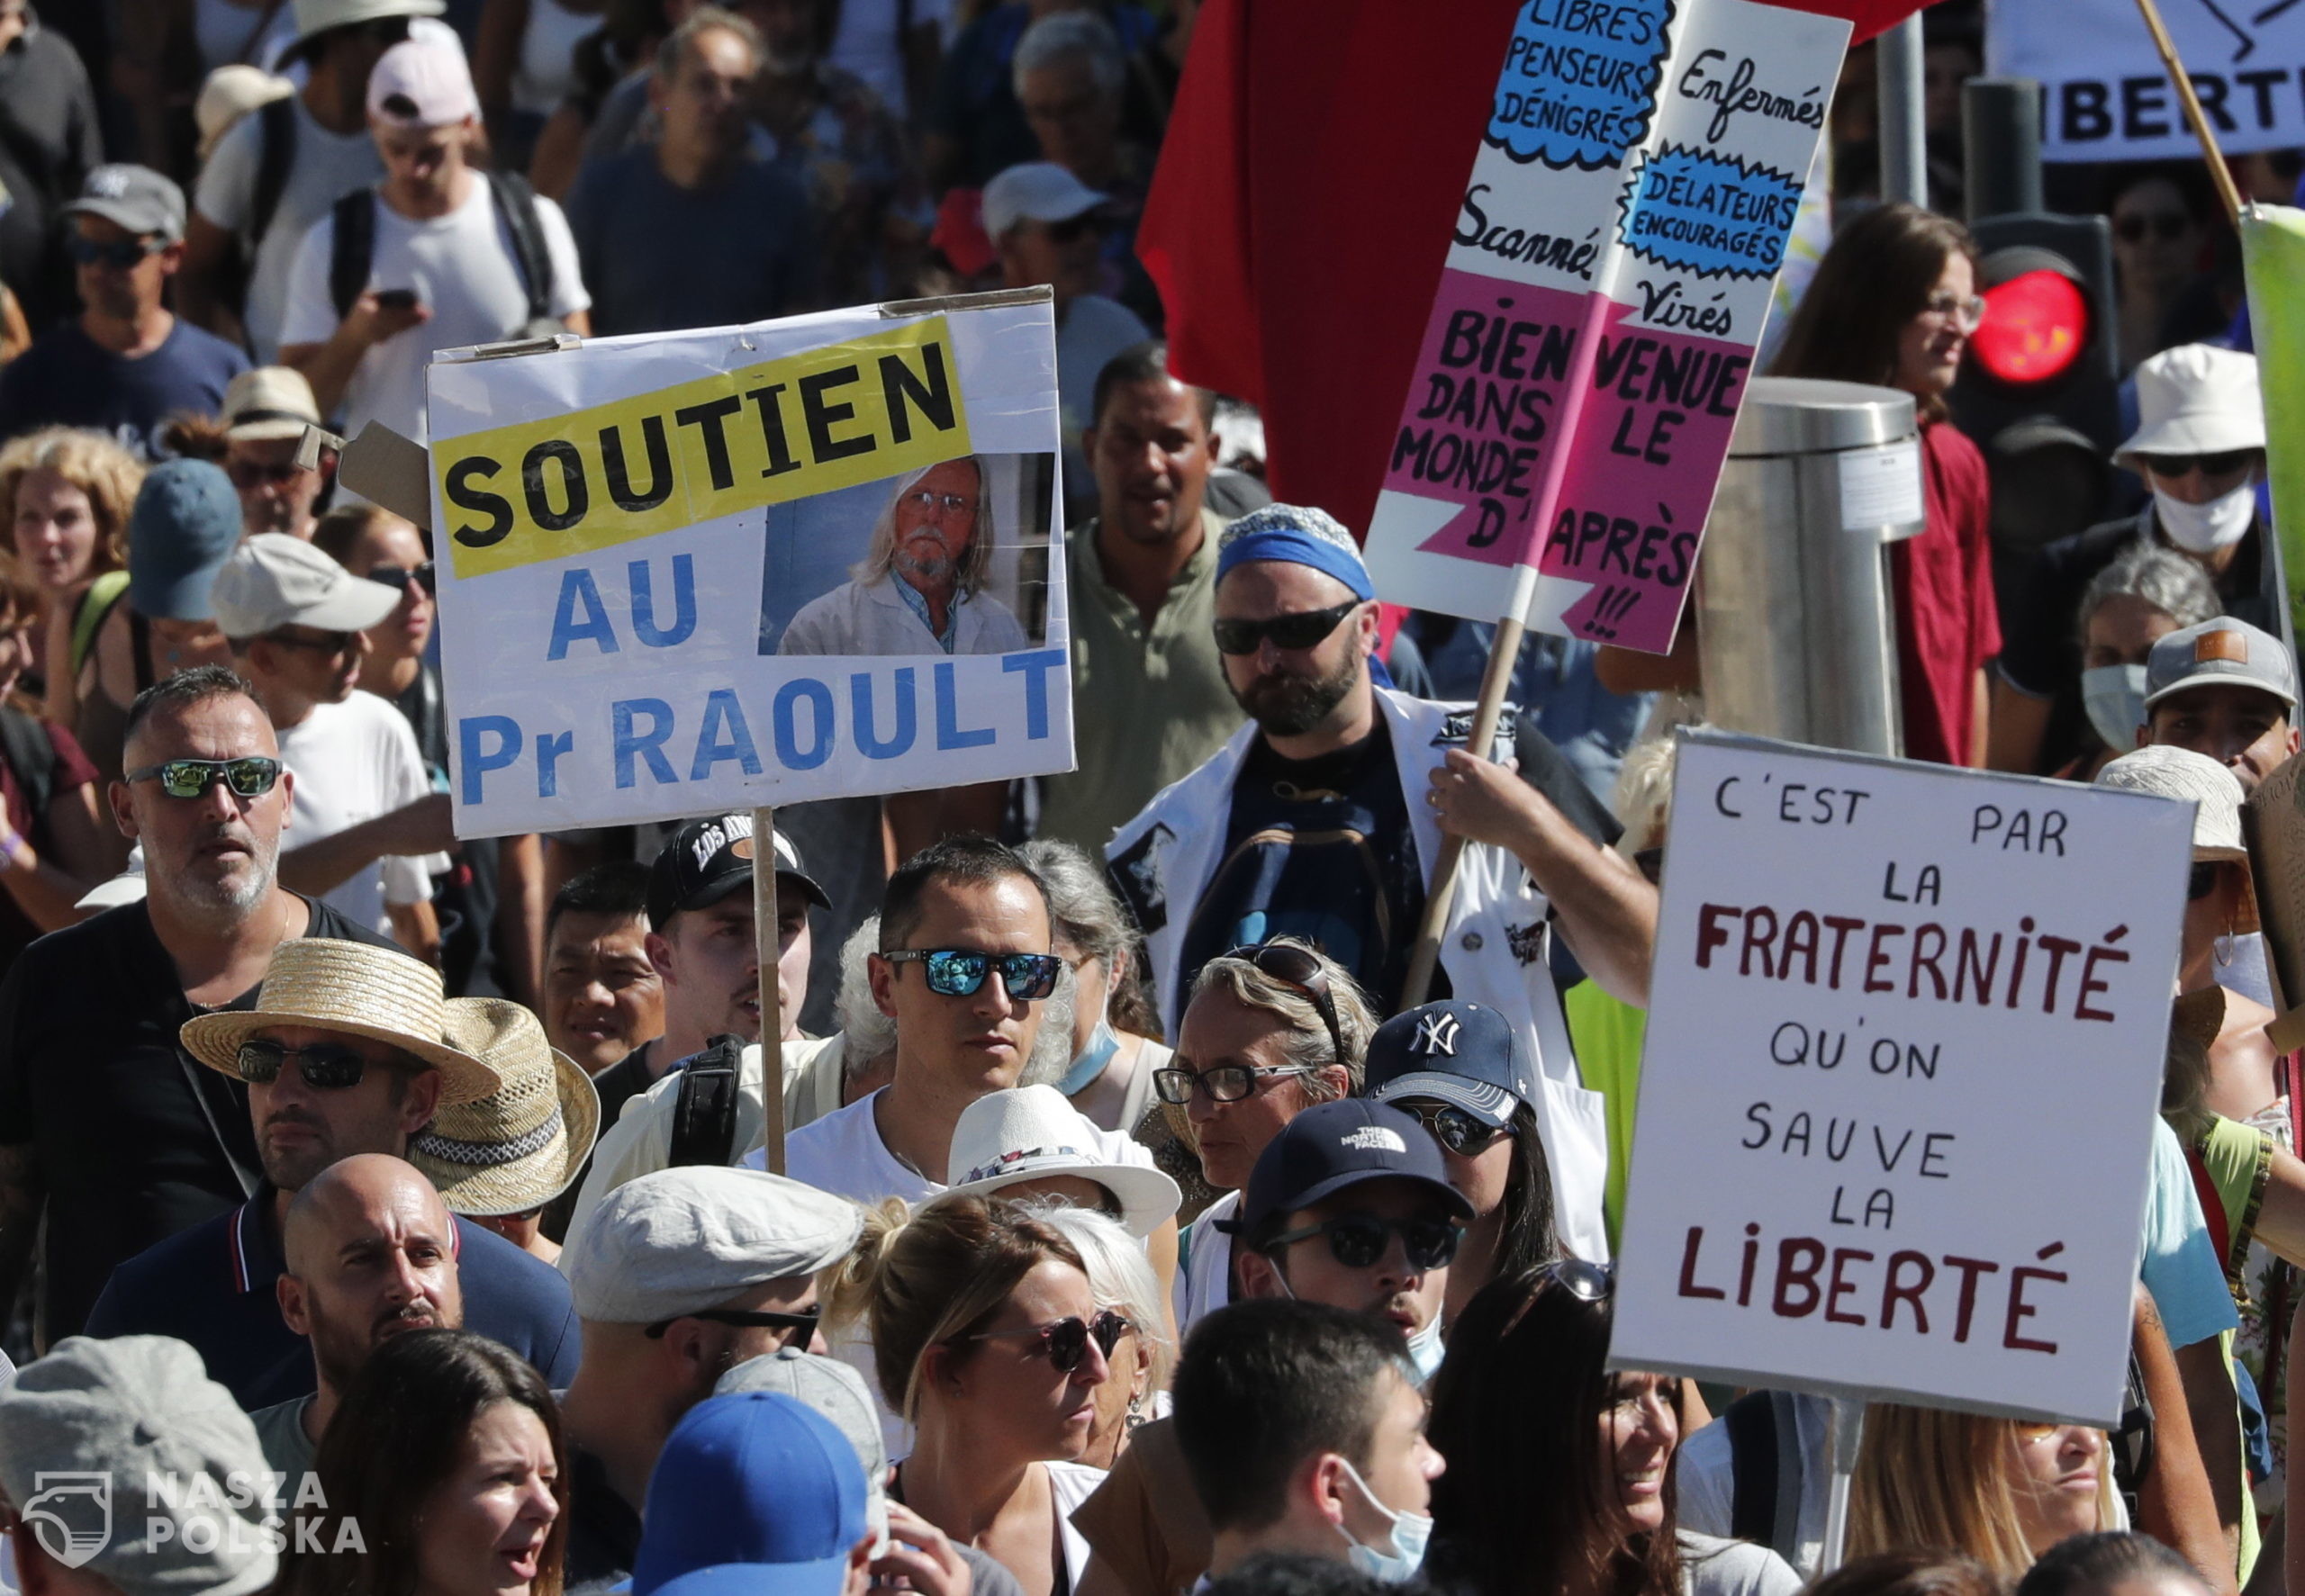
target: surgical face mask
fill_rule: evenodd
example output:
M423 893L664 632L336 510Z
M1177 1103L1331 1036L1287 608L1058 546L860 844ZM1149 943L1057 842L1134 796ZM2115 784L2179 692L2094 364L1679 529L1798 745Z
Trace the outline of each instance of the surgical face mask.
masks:
M1107 1018L1099 1017L1083 1050L1076 1057L1068 1071L1057 1084L1060 1091L1069 1098L1084 1090L1100 1078L1119 1049L1119 1038Z
M2156 487L2153 491L2156 518L2175 546L2195 555L2213 553L2234 546L2247 533L2256 509L2255 482L2245 482L2228 492L2200 505L2178 500Z
M1350 1563L1365 1575L1386 1583L1404 1583L1414 1577L1423 1563L1433 1528L1430 1516L1386 1508L1348 1460L1341 1460L1345 1476L1360 1495L1369 1511L1389 1521L1388 1545L1371 1546L1360 1540L1341 1522L1337 1528L1348 1544Z
M1417 1383L1420 1387L1427 1386L1442 1361L1444 1348L1440 1317L1436 1312L1423 1328L1407 1338L1407 1350L1417 1373Z
M2129 753L2135 744L2138 730L2145 722L2144 700L2147 688L2147 667L2142 664L2120 664L2091 668L2082 674L2081 684L2084 708L2092 726L2105 744L2118 754Z

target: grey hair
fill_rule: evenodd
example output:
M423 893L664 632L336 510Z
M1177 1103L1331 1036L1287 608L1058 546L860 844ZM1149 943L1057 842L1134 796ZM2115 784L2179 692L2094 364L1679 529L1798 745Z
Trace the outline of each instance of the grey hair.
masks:
M1117 1309L1130 1321L1139 1340L1152 1350L1148 1394L1166 1389L1176 1349L1164 1332L1167 1298L1149 1261L1143 1243L1134 1239L1111 1214L1079 1206L1057 1197L1033 1198L1025 1204L1033 1216L1054 1228L1069 1240L1080 1255L1098 1307Z
M694 41L705 32L719 31L733 34L748 48L756 68L767 57L764 43L755 23L735 12L714 5L701 5L666 38L655 53L652 69L655 80L668 86L676 77Z
M1059 1084L1069 1071L1074 1057L1073 1039L1079 981L1071 967L1060 959L1057 982L1050 996L1040 1001L1041 1011L1035 1043L1016 1083L1019 1087Z
M2179 630L2220 616L2223 609L2210 577L2197 562L2152 542L2140 540L2129 545L2089 582L2076 615L2076 630L2084 639L2089 621L2099 608L2111 597L2125 595L2138 599L2174 618Z
M1085 957L1100 961L1110 973L1117 958L1134 953L1137 936L1101 867L1076 844L1053 838L1040 838L1021 844L1017 851L1046 888L1053 914L1054 934Z
M1218 991L1246 1006L1265 1010L1283 1019L1289 1030L1282 1051L1291 1065L1306 1072L1303 1083L1308 1097L1317 1103L1340 1096L1315 1072L1333 1064L1343 1067L1350 1084L1346 1095L1359 1094L1363 1083L1365 1050L1377 1025L1370 1005L1351 974L1320 950L1297 938L1279 937L1270 941L1302 948L1315 957L1326 978L1345 1057L1334 1058L1329 1034L1319 1010L1306 993L1264 974L1246 960L1223 956L1207 961L1195 978L1187 1005L1209 991Z
M875 520L865 556L849 569L850 577L860 584L868 586L888 576L893 567L895 550L895 518L898 507L927 474L948 461L934 463L898 476L888 499ZM957 577L957 591L972 594L982 586L990 564L994 533L990 496L990 477L982 456L966 455L979 477L978 509L968 550L961 561Z
M876 914L863 920L842 944L839 960L839 983L835 1003L835 1018L844 1039L844 1060L853 1066L879 1057L895 1047L896 1022L879 1009L871 989L869 961L878 944L879 917Z
M1108 96L1119 95L1126 80L1127 60L1117 33L1104 18L1089 12L1062 12L1043 17L1025 30L1016 49L1012 71L1012 88L1020 100L1024 95L1026 75L1076 57L1087 59L1098 90Z

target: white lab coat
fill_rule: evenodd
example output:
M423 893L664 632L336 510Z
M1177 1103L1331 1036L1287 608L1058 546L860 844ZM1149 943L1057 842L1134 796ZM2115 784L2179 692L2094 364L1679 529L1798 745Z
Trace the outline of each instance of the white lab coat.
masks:
M945 651L919 617L892 588L893 575L867 584L851 581L803 606L788 627L778 646L779 655L889 656L940 656ZM964 595L958 602L954 654L1003 654L1033 646L1015 616L987 592Z
M1608 1150L1601 1096L1583 1086L1546 956L1550 940L1548 901L1516 858L1492 846L1465 848L1440 952L1454 996L1490 1005L1511 1020L1537 1063L1542 1101L1534 1105L1551 1174L1559 1239L1574 1254L1597 1262L1609 1255L1601 1210ZM1184 929L1220 862L1235 780L1258 728L1246 724L1204 765L1159 793L1109 843L1106 853L1145 917L1147 958L1167 1033L1175 1038L1180 1022L1179 966ZM1419 859L1428 873L1442 835L1425 801L1429 774L1465 738L1470 707L1428 701L1379 687L1374 690L1390 735Z

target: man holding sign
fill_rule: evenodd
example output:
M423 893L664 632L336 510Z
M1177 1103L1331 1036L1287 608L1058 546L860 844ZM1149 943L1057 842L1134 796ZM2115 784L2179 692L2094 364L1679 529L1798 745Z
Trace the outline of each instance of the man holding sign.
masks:
M1580 1085L1549 958L1556 915L1578 960L1617 996L1643 1003L1655 890L1604 845L1615 828L1543 735L1526 728L1518 740L1523 776L1463 750L1470 710L1413 699L1373 681L1374 591L1349 533L1319 509L1272 505L1234 524L1219 544L1215 627L1229 688L1252 720L1211 761L1160 796L1117 835L1108 852L1116 881L1144 931L1156 994L1171 1032L1196 970L1231 947L1283 933L1301 934L1335 953L1384 1010L1397 1006L1433 860L1445 833L1495 845L1468 852L1442 942L1441 978L1452 992L1505 1013L1541 1065L1540 1119L1567 1244L1593 1257L1605 1252L1599 1208L1605 1155L1598 1098Z

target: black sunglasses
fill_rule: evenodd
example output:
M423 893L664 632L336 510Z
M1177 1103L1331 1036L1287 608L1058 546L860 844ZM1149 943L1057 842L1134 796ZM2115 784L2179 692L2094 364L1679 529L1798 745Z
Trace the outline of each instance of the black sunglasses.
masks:
M413 583L429 595L437 593L436 563L428 559L412 569L389 564L374 567L366 574L366 579L383 585L403 591Z
M278 1079L288 1059L294 1059L304 1085L315 1090L339 1090L357 1087L364 1078L369 1061L350 1047L335 1043L317 1043L299 1048L260 1038L242 1041L234 1057L236 1071L249 1084L271 1085Z
M954 949L885 951L880 956L892 963L922 962L927 985L932 991L946 996L965 997L978 994L991 970L998 969L1009 999L1020 1002L1045 999L1053 993L1062 961L1053 954L1018 953L995 954Z
M821 1306L813 1305L804 1311L791 1312L706 1309L646 1325L644 1334L650 1339L662 1339L672 1324L682 1319L693 1319L740 1328L764 1328L813 1330L820 1321Z
M1329 980L1318 957L1309 949L1289 942L1270 942L1234 948L1221 957L1242 960L1268 977L1305 994L1319 1015L1331 1040L1333 1061L1342 1066L1347 1062L1338 1014Z
M1092 1336L1101 1355L1109 1359L1118 1340L1134 1328L1133 1321L1109 1309L1098 1312L1092 1321L1072 1316L1047 1324L1011 1330L980 1332L962 1339L972 1341L1016 1337L1038 1337L1038 1344L1026 1348L1027 1357L1045 1355L1057 1373L1071 1374L1083 1360Z
M1462 1232L1454 1222L1442 1217L1391 1220L1367 1213L1346 1213L1271 1237L1260 1250L1270 1252L1316 1236L1325 1236L1333 1259L1342 1267L1358 1270L1374 1267L1384 1260L1392 1234L1400 1234L1406 1260L1412 1268L1421 1273L1448 1267L1457 1253Z
M1359 608L1362 601L1357 599L1325 609L1282 615L1263 620L1218 618L1212 623L1216 645L1223 654L1240 656L1254 654L1262 640L1269 637L1280 650L1301 650L1314 647L1332 634L1344 618Z
M177 799L198 799L220 781L240 798L253 798L269 792L276 786L283 767L278 760L258 755L230 760L181 759L166 761L126 772L125 779L131 783L158 778L166 795Z
M1478 1156L1507 1132L1507 1127L1491 1125L1457 1105L1436 1103L1416 1102L1397 1105L1417 1119L1446 1150L1465 1157Z
M2199 901L2208 897L2216 889L2219 878L2219 861L2202 861L2192 864L2188 884L2187 901Z
M2114 220L2113 228L2114 234L2124 242L2135 243L2142 240L2149 234L2164 241L2172 241L2181 237L2192 224L2192 218L2181 212L2160 212L2149 215L2132 214Z
M2205 475L2215 476L2228 474L2245 469L2254 463L2255 450L2236 449L2213 453L2192 454L2139 454L2135 458L2153 474L2172 479L2183 478L2197 469Z
M1531 1289L1496 1338L1500 1341L1511 1336L1548 1286L1558 1286L1580 1302L1594 1305L1607 1302L1614 1292L1614 1265L1598 1265L1569 1256L1542 1267L1530 1276Z
M357 646L360 634L354 632L330 632L313 636L279 631L266 635L265 640L279 645L305 650L333 658L339 658Z
M1664 854L1662 845L1638 850L1632 856L1632 862L1648 882L1653 886L1660 886Z
M132 269L146 258L167 248L170 241L158 235L108 242L94 240L76 232L68 236L66 242L68 256L77 265L93 265L101 263L123 271Z

